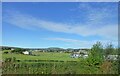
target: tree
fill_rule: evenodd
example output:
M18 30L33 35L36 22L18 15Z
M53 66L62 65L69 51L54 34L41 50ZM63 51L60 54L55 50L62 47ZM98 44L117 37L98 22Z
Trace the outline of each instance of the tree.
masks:
M2 46L4 47L0 47L2 50L2 51L7 50L11 50L11 48L9 47Z
M105 57L106 57L114 52L114 49L112 44L110 43L109 42L106 46L105 51Z
M95 43L91 49L89 57L87 60L88 64L91 66L93 66L101 64L103 61L103 47L101 43L99 42L96 43L96 45Z
M21 53L21 55L24 50L25 52L25 49L17 48L13 50L12 53Z

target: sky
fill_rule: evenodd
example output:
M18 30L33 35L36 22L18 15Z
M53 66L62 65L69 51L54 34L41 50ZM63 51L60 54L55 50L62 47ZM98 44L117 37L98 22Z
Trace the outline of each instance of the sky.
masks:
M70 48L88 48L92 47L92 45L98 41L100 41L103 45L108 43L112 43L115 46L117 46L118 40L118 3L116 2L17 2L9 2L11 3L6 2L2 4L2 45L5 46L13 46L27 48L46 48L51 47Z
M3 2L29 2L27 1L32 2L119 2L119 0L3 0Z
M0 1L0 45L2 45L2 3Z

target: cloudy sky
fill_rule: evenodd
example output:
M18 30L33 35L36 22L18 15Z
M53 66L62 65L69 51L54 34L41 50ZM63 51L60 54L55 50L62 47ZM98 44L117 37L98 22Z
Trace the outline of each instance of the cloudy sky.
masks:
M116 2L60 2L49 2L51 3L47 2L46 3L42 2L36 2L32 3L28 2L22 3L24 2L18 3L13 2L15 3L10 2L12 3L3 3L3 27L2 25L3 31L2 35L3 39L3 45L6 46L15 46L22 47L39 48L37 47L43 48L52 47L71 48L90 48L96 41L100 41L104 44L107 43L111 43L115 45L113 46L117 46L118 38L118 3Z

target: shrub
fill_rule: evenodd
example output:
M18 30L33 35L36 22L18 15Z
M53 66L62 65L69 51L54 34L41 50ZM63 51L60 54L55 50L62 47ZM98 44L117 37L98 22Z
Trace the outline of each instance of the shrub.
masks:
M7 50L5 53L4 51L4 54L8 54Z
M6 62L15 62L16 60L16 58L14 57L10 58L6 58L5 61Z

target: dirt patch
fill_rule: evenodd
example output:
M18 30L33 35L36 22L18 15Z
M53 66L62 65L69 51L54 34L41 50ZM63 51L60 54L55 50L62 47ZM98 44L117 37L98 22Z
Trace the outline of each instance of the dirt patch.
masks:
M110 72L112 65L112 63L110 62L107 61L103 62L103 63L100 68L101 68L102 73L104 74L108 74Z

